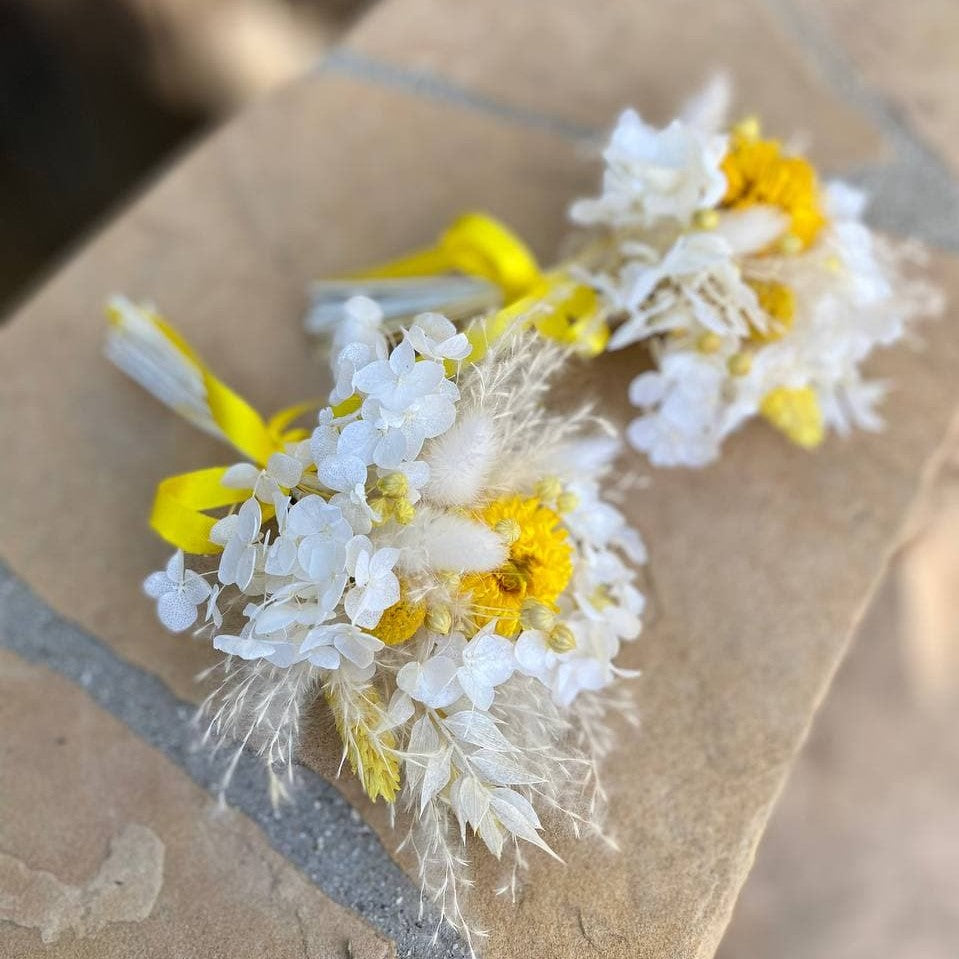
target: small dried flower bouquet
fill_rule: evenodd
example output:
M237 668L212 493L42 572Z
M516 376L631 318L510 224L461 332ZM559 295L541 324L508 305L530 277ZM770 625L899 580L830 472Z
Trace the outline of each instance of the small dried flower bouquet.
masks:
M643 542L599 490L619 443L586 407L563 415L545 410L543 396L566 360L566 351L504 318L500 335L469 338L441 314L424 313L390 334L377 304L360 297L347 302L331 346L333 388L328 407L293 407L267 421L213 375L178 333L151 310L118 298L110 306L109 358L170 407L238 448L246 462L169 478L159 485L151 523L178 551L144 583L163 624L174 633L194 628L227 656L222 682L204 704L210 730L250 745L266 758L276 796L285 790L283 771L291 772L301 716L319 697L326 701L343 743L343 756L371 799L401 804L409 815L408 845L415 851L424 890L447 920L468 938L472 935L461 897L469 881L465 842L470 831L494 854L522 867L524 842L551 853L540 817L566 816L576 831L598 831L602 793L597 771L612 739L603 722L611 683L627 673L614 664L621 643L639 636L643 606L633 565L645 561ZM307 411L317 416L311 432L291 427Z
M880 430L879 406L888 386L865 376L861 367L874 351L902 340L918 318L941 309L940 292L913 274L925 257L920 247L877 235L863 221L867 197L843 181L823 182L808 159L780 142L764 137L755 117L727 128L728 84L719 77L663 129L652 127L633 110L624 111L603 151L604 171L600 195L572 203L569 216L578 229L570 238L571 255L542 271L520 240L496 222L475 213L456 221L434 250L414 254L346 282L318 282L307 328L321 331L337 316L337 299L366 291L395 316L420 303L467 319L493 302L521 302L528 313L537 305L543 310L535 325L544 336L573 345L587 356L640 344L645 347L628 395L639 414L625 432L630 443L658 467L703 467L719 457L725 439L751 419L762 418L802 448L818 447L829 431Z

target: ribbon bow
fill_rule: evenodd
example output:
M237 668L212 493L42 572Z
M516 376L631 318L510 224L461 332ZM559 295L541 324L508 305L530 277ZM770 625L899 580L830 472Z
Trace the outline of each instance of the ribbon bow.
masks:
M590 356L602 352L609 334L593 292L560 270L542 273L527 246L505 226L487 215L472 212L456 219L435 245L362 273L366 278L395 278L433 275L454 271L485 279L499 287L505 306L465 331L473 349L466 362L479 361L493 341L519 322L527 322L545 336L571 346ZM169 406L228 443L251 462L265 469L271 457L309 435L309 431L290 427L297 418L322 404L303 403L283 409L266 420L251 404L216 377L194 349L172 325L153 312L117 298L107 310L114 331L108 342L108 352L117 364ZM229 467L211 467L168 477L158 483L149 524L164 540L187 553L213 555L224 549L209 538L217 519L208 512L240 504L250 497L252 491L225 486L222 481ZM346 415L359 405L355 396L333 410L338 415ZM272 505L262 504L262 515L265 522L275 514ZM192 393L182 383L193 384Z
M108 307L108 316L117 336L127 335L165 351L165 362L179 364L180 373L200 379L210 421L200 424L232 446L255 465L266 467L271 456L309 435L307 430L289 427L297 418L318 407L318 403L303 403L283 409L267 420L246 400L217 378L196 352L175 328L160 316L117 299ZM251 491L227 487L221 482L229 467L211 467L167 477L158 484L150 517L150 525L164 540L188 553L211 555L221 552L223 547L210 540L210 533L217 520L206 511L239 504L248 499ZM108 345L118 365L131 372L130 366ZM265 503L262 507L264 519L272 518L273 507Z
M488 345L525 314L529 314L531 323L542 335L573 348L589 357L602 353L609 338L609 329L600 313L597 296L591 288L577 282L561 267L543 274L527 245L505 225L488 214L472 212L461 215L443 232L435 245L362 272L356 278L383 279L429 276L449 272L456 272L485 279L499 287L503 298L504 308L465 331L474 349L468 359L474 363L485 353Z

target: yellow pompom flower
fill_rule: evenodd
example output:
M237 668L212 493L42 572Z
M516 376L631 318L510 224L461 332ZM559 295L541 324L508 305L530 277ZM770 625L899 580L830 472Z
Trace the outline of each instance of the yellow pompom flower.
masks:
M388 646L399 646L411 639L423 624L427 614L427 607L424 601L411 602L407 599L405 591L401 589L401 597L398 602L384 610L379 623L368 631Z
M815 391L811 387L795 388L778 387L767 394L760 403L760 412L771 424L783 433L794 443L802 447L810 449L820 445L824 438L824 427L821 411Z
M505 636L516 635L521 611L528 598L551 607L568 584L572 574L572 551L567 534L556 512L544 505L538 497L509 496L494 501L474 515L492 529L505 527L504 521L512 521L519 530L519 535L510 543L508 560L498 569L485 574L472 574L463 578L462 589L469 594L475 626L481 627L495 618L498 622L497 632Z
M767 204L782 210L790 219L789 232L783 240L803 250L811 245L827 221L822 208L818 181L814 167L804 157L784 155L779 141L761 139L756 122L745 121L735 128L730 139L730 148L720 165L727 182L727 189L720 206L729 209L740 209L758 204Z

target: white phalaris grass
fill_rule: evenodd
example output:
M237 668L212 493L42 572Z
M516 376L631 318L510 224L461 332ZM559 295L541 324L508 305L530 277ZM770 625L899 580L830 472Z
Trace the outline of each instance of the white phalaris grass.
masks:
M223 548L218 558L176 556L144 584L165 627L177 632L193 627L227 655L220 684L204 704L211 734L237 739L265 756L277 798L287 789L304 709L320 695L331 712L343 743L343 757L371 797L399 803L409 816L405 842L417 855L424 893L471 943L475 942L464 899L470 883L465 842L471 833L508 866L504 889L515 891L527 844L555 856L545 835L545 822L564 816L577 833L601 833L603 794L598 771L614 740L604 718L608 710L630 717L629 702L610 688L628 672L614 665L621 643L639 636L643 604L634 565L646 559L641 540L599 490L619 447L607 428L584 408L563 414L546 411L544 395L567 359L563 349L517 329L492 343L482 361L468 363L468 341L444 316L425 314L388 336L378 307L366 298L345 304L351 341L339 332L332 345L333 405L320 411L311 435L273 454L264 469L239 463L222 478L249 496L215 525L209 537ZM141 345L150 327L136 322L136 307L121 303L135 321L114 327L111 352L132 376L154 383L169 360L164 351L126 348L127 334ZM191 419L205 422L203 391L189 381Z
M629 396L641 413L626 432L631 443L659 466L702 466L718 458L724 439L749 419L761 415L801 447L816 447L830 428L843 435L854 428L877 430L883 425L877 409L886 386L863 378L861 366L874 349L901 340L915 318L940 310L940 295L926 283L907 277L909 267L924 259L916 247L874 235L861 220L866 199L841 181L822 185L808 161L772 140L763 139L757 121L749 118L728 131L724 128L729 89L718 80L665 129L654 129L629 110L621 116L604 153L606 167L601 195L572 204L571 219L590 231L589 253L571 268L599 293L613 330L608 347L617 350L641 341L649 347L656 368L635 377Z

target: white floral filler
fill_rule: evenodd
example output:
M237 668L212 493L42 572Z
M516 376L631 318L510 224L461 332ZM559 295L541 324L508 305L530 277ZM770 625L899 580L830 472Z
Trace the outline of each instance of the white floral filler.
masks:
M513 889L529 843L550 854L542 819L565 817L577 833L599 831L603 795L597 768L614 741L603 717L611 709L629 716L628 701L608 688L627 672L613 663L621 643L639 636L643 603L632 564L645 562L643 542L599 491L619 444L585 408L567 416L545 411L542 400L567 353L530 333L507 334L476 364L465 363L470 343L444 316L426 313L388 340L372 300L350 300L331 353L335 387L311 437L273 455L264 471L243 463L230 469L223 482L251 492L250 498L214 526L211 538L224 547L218 559L191 558L188 570L181 552L144 583L166 628L176 632L199 626L228 655L223 683L206 701L211 731L255 746L270 765L291 770L301 716L319 694L330 707L348 761L370 798L402 803L412 822L404 843L416 852L423 889L453 926L471 938L462 896L470 883L465 841L469 832L509 864L504 889ZM135 338L136 308L124 301L110 353L122 359L123 340ZM126 371L149 386L142 364L125 362ZM204 422L194 385L188 407ZM274 772L274 790L286 788Z
M650 347L654 368L638 375L630 385L630 399L643 413L627 429L630 442L659 466L703 466L718 457L723 440L750 418L761 415L801 447L817 446L829 427L844 435L853 427L876 431L883 425L876 407L886 391L885 384L864 379L859 367L875 348L901 340L914 318L940 310L940 295L924 282L906 279L905 268L923 258L915 244L898 244L872 233L862 221L866 197L843 182L820 183L810 163L774 140L762 139L758 122L750 117L727 133L723 128L729 90L720 79L664 129L653 129L632 110L623 113L603 154L606 166L601 196L576 202L570 210L573 221L591 230L587 246L566 267L598 292L612 333L607 348L619 349L641 341Z

